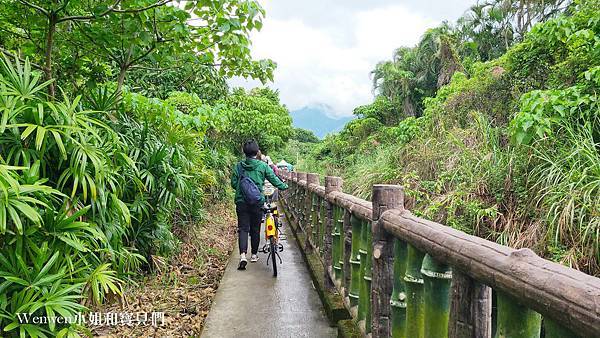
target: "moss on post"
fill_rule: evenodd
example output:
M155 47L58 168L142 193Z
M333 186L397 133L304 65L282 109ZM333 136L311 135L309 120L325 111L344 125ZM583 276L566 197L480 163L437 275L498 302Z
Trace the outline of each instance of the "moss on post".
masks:
M333 240L333 261L335 277L336 279L341 280L343 277L343 255L342 230L342 223L339 221L343 218L341 208L336 205L333 210L333 216L333 234L332 232Z
M406 338L406 292L404 278L406 271L408 248L406 242L396 239L394 245L394 267L393 290L391 299L392 329L392 338Z
M371 292L372 280L373 248L372 242L373 238L372 235L371 222L365 222L364 226L366 230L366 252L365 263L364 280L365 296L364 300L365 304L365 333L370 333L371 331L372 318L371 315Z
M366 287L365 278L367 262L367 224L364 220L360 220L361 231L360 234L360 247L359 251L360 257L360 279L359 283L360 287L358 314L359 321L362 321L366 319L366 307L369 300Z
M421 274L424 281L424 295L425 317L425 337L430 338L448 338L448 328L450 301L450 297L449 293L451 284L452 272L449 266L440 263L436 261L428 254L424 258L421 270Z
M552 320L548 318L544 318L543 323L545 334L545 338L582 338L582 336L576 334L570 330L564 327Z
M318 216L319 212L318 207L318 195L310 190L307 190L310 195L311 206L310 213L309 228L307 228L307 244L311 243L309 244L313 247L310 249L316 249L317 245L316 235L316 231L318 226Z
M539 338L541 333L541 315L538 313L522 305L514 298L502 292L497 292L497 321L496 338Z
M406 317L407 325L406 332L406 336L412 338L424 338L424 311L423 292L424 284L421 274L421 268L424 254L409 244L408 249L408 258L406 271L404 279L406 287L407 302Z
M325 199L319 196L318 198L319 204L319 218L317 236L318 240L317 240L321 256L323 256L324 252L325 242L325 231L326 209L326 203Z
M352 227L351 255L350 259L351 269L351 282L349 294L350 302L352 307L357 306L359 302L360 284L360 256L359 252L361 239L361 222L356 216L352 214L350 218L350 222Z

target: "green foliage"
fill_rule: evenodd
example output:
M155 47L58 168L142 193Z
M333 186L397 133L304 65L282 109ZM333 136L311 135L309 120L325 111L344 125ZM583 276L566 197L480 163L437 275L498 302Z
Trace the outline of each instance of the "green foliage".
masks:
M242 88L235 90L224 102L230 111L228 113L228 128L226 132L234 143L234 149L241 153L241 145L245 140L253 138L259 143L261 150L265 153L283 147L292 134L291 118L287 109L280 104L278 93L267 88L255 89L249 92L245 92Z
M179 240L174 234L197 222L203 215L203 204L207 199L228 198L228 169L235 158L233 154L245 137L256 137L266 149L275 149L284 145L292 133L288 112L280 103L276 92L265 89L229 94L226 79L231 76L251 77L265 82L272 79L275 63L270 60L253 60L250 55L250 33L261 29L264 11L256 1L236 0L220 1L96 0L22 1L0 0L0 69L0 325L4 335L41 337L90 335L89 330L75 324L28 324L19 322L17 313L68 317L121 295L124 284L141 273L153 270L178 248ZM245 128L237 129L242 122L248 122Z
M317 143L321 141L319 139L312 131L300 128L294 128L293 132L292 139L303 143Z
M594 139L593 133L598 132L600 124L600 116L595 115L595 128L591 128L593 124L581 125L562 120L554 128L559 136L540 140L532 144L531 149L533 153L531 160L533 169L530 174L533 188L540 191L535 202L539 206L541 215L548 224L548 239L552 247L566 247L573 251L558 258L570 266L589 271L596 271L600 258L600 219L597 214L600 207L600 158L598 138Z
M354 109L353 114L361 118L373 118L386 125L390 125L396 123L403 118L402 112L398 111L393 103L385 96L379 95L372 104L360 106Z
M40 73L32 70L29 62L3 60L0 64L0 253L0 325L8 335L46 336L86 331L75 324L39 325L20 323L16 314L72 316L122 293L123 283L146 269L151 269L178 248L178 240L173 233L173 227L196 221L202 216L202 205L208 193L213 198L226 198L227 169L233 160L231 149L240 142L228 134L234 130L255 137L273 149L286 141L291 133L291 121L286 109L280 105L276 93L266 89L237 93L213 105L206 104L197 94L174 92L165 100L150 98L126 90L121 94L111 85L94 88L88 95L71 98L64 92L61 99L50 100L44 93L50 81L42 82ZM234 128L239 121L233 113L252 118L247 130Z
M270 60L253 60L250 55L250 33L261 29L264 11L257 2L244 0L212 1L191 1L133 0L125 2L114 0L61 0L50 3L38 0L20 1L0 0L0 27L2 34L0 41L0 51L4 54L16 54L28 57L43 70L47 79L58 79L47 87L49 94L54 97L56 84L76 91L112 80L116 80L119 90L125 82L127 73L134 71L136 77L131 83L146 93L164 98L172 91L190 90L199 94L206 93L205 98L215 99L227 89L223 78L236 75L258 79L264 83L272 79L275 63ZM144 85L143 79L151 79L151 86Z
M600 169L600 121L598 99L600 84L600 18L597 0L577 1L572 5L559 1L546 3L547 7L528 4L525 9L507 8L500 11L495 2L484 6L473 31L440 30L426 34L416 48L399 48L393 61L382 62L375 68L375 87L379 95L373 104L356 108L355 113L359 118L349 123L339 134L328 137L314 148L302 163L302 169L343 176L347 192L368 198L374 183L402 184L407 195L406 206L416 214L473 234L515 247L530 247L542 255L594 275L600 273L599 226L598 222ZM442 78L444 60L451 61L455 58L432 57L431 51L444 49L443 40L456 50L465 69L455 68L447 85L435 88L434 78ZM511 19L524 9L543 23L534 26L530 22L515 27ZM424 65L434 65L432 74ZM566 14L558 15L567 8Z

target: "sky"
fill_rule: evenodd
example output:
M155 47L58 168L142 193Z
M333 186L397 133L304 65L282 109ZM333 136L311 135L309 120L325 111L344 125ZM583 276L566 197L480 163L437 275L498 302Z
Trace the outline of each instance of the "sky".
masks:
M455 22L475 0L285 0L258 0L266 11L263 29L252 34L252 56L256 59L270 58L277 63L274 82L268 85L279 90L282 102L292 111L307 107L320 107L330 116L350 116L354 107L372 102L373 97L371 71L379 61L390 59L395 49L401 46L414 46L426 29L434 27L444 20ZM230 81L232 87L242 86L248 88L259 86L260 82L237 78Z

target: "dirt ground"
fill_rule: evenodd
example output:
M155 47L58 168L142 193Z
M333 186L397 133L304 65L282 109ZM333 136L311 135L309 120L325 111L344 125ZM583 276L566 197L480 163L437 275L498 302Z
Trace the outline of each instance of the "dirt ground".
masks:
M182 240L181 249L175 257L156 274L147 276L136 285L125 289L123 301L97 310L103 314L116 313L118 325L96 327L91 331L95 337L198 337L201 331L233 246L236 232L234 208L228 204L217 204L208 207L207 216L202 224L175 231ZM130 326L127 321L120 321L124 316L134 317ZM162 319L160 313L165 314Z

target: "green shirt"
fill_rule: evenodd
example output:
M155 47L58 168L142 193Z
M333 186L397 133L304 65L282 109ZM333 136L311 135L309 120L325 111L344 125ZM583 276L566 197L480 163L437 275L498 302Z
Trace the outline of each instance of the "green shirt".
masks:
M268 164L257 159L251 158L247 158L240 162L246 173L257 186L262 194L265 179L279 189L284 190L288 188L288 185L282 182L275 174ZM235 164L231 177L231 185L235 190L235 203L241 203L245 202L241 192L238 186L239 181L237 163ZM261 203L264 203L264 193L262 196Z

